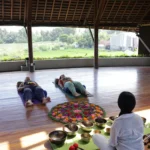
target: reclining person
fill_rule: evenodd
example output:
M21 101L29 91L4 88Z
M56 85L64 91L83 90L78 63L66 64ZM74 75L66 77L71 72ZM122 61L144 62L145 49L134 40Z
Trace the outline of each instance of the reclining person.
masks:
M33 105L32 98L33 100L33 96L42 103L45 104L50 101L50 97L46 97L46 96L43 89L35 82L30 79L30 77L26 77L24 82L21 83L18 88L18 92L23 92L23 98L25 101L25 106L28 107Z
M55 84L56 84L61 87L61 88L67 92L68 89L70 93L71 92L72 95L76 97L80 96L82 94L86 96L90 95L89 94L86 90L84 86L79 82L78 81L74 81L69 77L64 76L66 75L61 75L60 78L55 80Z

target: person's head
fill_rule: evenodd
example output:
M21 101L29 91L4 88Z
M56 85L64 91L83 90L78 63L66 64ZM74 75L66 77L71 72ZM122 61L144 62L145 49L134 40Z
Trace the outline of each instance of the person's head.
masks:
M25 82L27 82L31 81L30 77L26 77L25 80Z
M133 113L132 112L136 104L136 100L134 95L132 93L124 91L125 92L122 92L119 96L118 101L118 105L121 111L120 112L119 116L123 114Z
M61 79L61 80L65 78L65 76L66 75L62 74L59 79Z
M56 78L55 81L55 85L58 85L59 79Z

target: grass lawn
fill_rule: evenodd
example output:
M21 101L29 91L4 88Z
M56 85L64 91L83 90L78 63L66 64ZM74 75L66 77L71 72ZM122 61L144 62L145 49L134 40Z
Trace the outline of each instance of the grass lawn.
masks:
M41 42L39 43L34 43L33 46L34 55L34 59L40 60L45 59L52 59L71 58L93 58L94 56L94 50L92 49L76 49L71 48L60 50L51 50L52 45L55 45L55 43L49 42ZM28 47L27 43L22 43L24 44L18 43L20 44L0 44L0 60L2 61L17 60L21 60L26 58L27 56L28 58ZM137 52L125 51L126 52L120 51L114 51L108 50L110 51L103 50L99 50L99 57L124 57L137 56Z

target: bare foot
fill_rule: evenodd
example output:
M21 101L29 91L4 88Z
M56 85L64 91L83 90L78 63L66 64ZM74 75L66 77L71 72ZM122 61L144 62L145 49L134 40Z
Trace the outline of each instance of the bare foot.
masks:
M50 97L45 97L47 98L43 98L42 103L45 104L51 101Z
M77 97L81 95L82 94L76 93L75 92L74 96Z
M33 106L33 102L30 100L28 100L25 104L26 108L27 107Z

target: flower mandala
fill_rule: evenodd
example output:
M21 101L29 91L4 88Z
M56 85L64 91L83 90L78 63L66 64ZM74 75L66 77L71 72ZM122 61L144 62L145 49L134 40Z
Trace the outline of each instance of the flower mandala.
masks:
M99 106L91 103L83 102L64 102L66 103L59 104L52 108L50 112L49 113L49 117L56 121L64 123L73 122L71 123L82 122L84 120L95 120L95 118L100 117L104 117L105 113L103 109Z

